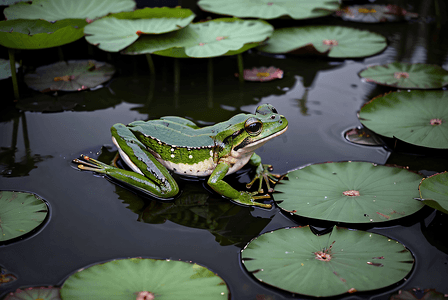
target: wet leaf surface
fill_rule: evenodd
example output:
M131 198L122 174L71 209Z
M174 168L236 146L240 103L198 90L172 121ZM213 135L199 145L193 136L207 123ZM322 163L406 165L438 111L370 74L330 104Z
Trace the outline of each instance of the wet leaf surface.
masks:
M415 64L395 62L387 64L371 66L359 73L360 77L364 78L365 81L398 88L415 89L431 89L440 88L448 84L448 71L437 65L421 64Z
M416 90L412 91L393 92L380 96L376 97L362 107L359 114L359 119L364 126L378 134L392 138L396 138L405 142L419 146L441 149L448 149L448 105L445 104L448 100L448 92L444 91L422 91Z
M225 1L209 0L200 0L198 3L199 7L203 10L219 14L234 16L242 18L247 17L266 19L271 19L283 16L288 16L294 19L303 19L314 18L329 15L339 8L339 4L337 1L319 0L307 0L298 2L295 0L264 0L260 1L240 0L229 0Z
M419 186L420 196L424 204L443 212L448 214L448 172L444 172L429 177L422 180Z
M93 60L73 60L66 62L60 62L45 66L40 67L36 69L35 73L30 73L26 74L24 79L26 84L31 88L42 92L59 90L66 91L79 91L95 87L109 80L115 72L115 68L110 64Z
M273 30L272 26L265 22L257 20L252 20L248 21L235 19L224 18L206 22L192 24L180 30L173 32L155 36L144 35L134 43L123 51L124 54L135 54L152 53L160 55L175 57L195 57L199 58L238 54L256 46L270 36Z
M21 236L31 231L41 224L46 218L48 211L47 205L37 196L35 194L20 192L0 191L0 242L4 242Z
M356 127L358 128L354 128L347 130L344 134L345 138L349 141L355 144L361 145L372 146L383 146L384 144L380 137L373 132L369 130L366 128L360 127Z
M283 209L298 215L316 219L349 223L360 223L383 222L401 218L413 214L423 207L422 203L414 199L418 196L418 186L422 176L401 168L381 166L366 162L342 162L340 163L327 163L310 165L288 173L289 180L282 180L280 184L276 185L275 190L280 194L274 194L274 200L283 202L277 204Z
M195 264L172 260L160 260L140 258L114 260L82 269L70 276L64 283L61 289L61 295L63 299L136 299L137 294L143 296L144 292L153 294L153 296L165 299L225 299L229 292L225 283L221 278L206 268ZM143 297L139 299L153 299Z
M0 21L0 45L10 48L19 49L40 49L53 47L63 45L77 40L84 36L83 29L87 22L81 19L68 19L59 21L52 23L42 20L27 20L22 19L18 20Z
M368 23L391 22L412 19L410 18L415 18L419 15L407 11L403 8L396 5L390 4L386 5L370 4L366 4L364 5L357 5L347 6L342 8L335 13L335 15L340 17L346 21L350 21Z
M373 290L391 285L401 280L409 274L413 267L414 259L410 251L398 242L378 234L335 227L330 233L323 235L315 235L308 226L282 229L266 233L252 240L242 251L241 257L245 268L259 280L269 285L294 293L318 297L324 297L356 292Z
M135 2L131 0L78 0L74 2L70 0L33 0L32 3L23 2L10 6L4 10L5 17L9 20L20 19L40 19L50 21L55 21L65 19L88 19L92 20L98 17L104 16L110 13L114 13L133 10L135 6Z
M52 287L31 287L27 288L18 289L14 292L9 293L3 300L34 300L34 299L39 300L57 300L61 299L60 294L60 288Z
M119 51L130 45L138 39L141 35L150 34L159 34L178 30L188 25L193 20L195 16L189 9L173 8L164 7L162 8L147 8L127 13L121 13L113 15L109 17L97 20L85 27L84 31L86 35L86 40L90 43L96 45L101 49L106 51L115 52Z
M369 56L380 52L385 49L387 45L386 38L379 34L363 30L339 26L305 26L303 27L295 27L276 29L265 45L258 47L259 50L270 53L284 53L322 55L338 58L363 57ZM360 39L364 42L359 43Z

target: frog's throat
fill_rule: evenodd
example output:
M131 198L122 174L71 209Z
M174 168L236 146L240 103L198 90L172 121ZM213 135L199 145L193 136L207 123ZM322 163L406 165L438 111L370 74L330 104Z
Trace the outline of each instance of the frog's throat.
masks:
M133 163L127 154L123 151L122 150L119 145L115 138L116 137L112 137L112 140L118 149L119 153L121 157L125 162L133 171L142 175L145 176L141 170Z
M252 143L246 145L244 140L243 142L242 142L233 149L232 152L244 153L253 152L257 149L262 146L271 139L276 137L284 133L288 128L288 126L285 127L285 128L280 131L261 139ZM238 156L233 154L232 154L232 156Z

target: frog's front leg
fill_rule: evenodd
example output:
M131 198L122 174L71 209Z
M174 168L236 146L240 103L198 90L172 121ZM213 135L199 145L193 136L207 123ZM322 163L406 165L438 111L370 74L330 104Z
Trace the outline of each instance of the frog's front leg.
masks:
M208 180L208 185L214 190L218 193L233 200L234 201L241 204L251 206L258 206L266 208L270 208L273 206L270 204L265 204L254 201L257 199L262 199L269 198L269 196L254 196L254 193L250 193L245 191L238 191L233 188L227 183L223 179L229 171L230 167L228 163L224 162L220 162L216 167L210 176Z
M259 185L258 190L259 194L264 192L263 187L263 181L266 185L269 193L273 193L273 188L271 188L270 183L274 184L278 182L282 175L271 173L272 169L272 165L264 164L261 163L261 157L254 152L250 159L249 163L256 167L254 179L245 186L250 189L254 183L259 179Z

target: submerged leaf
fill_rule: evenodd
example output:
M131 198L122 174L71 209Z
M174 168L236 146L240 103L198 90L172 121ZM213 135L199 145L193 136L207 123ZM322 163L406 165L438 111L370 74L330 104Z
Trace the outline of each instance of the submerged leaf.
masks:
M20 19L38 19L50 21L55 21L65 19L88 19L92 20L98 17L104 16L110 13L114 13L133 10L135 6L135 2L132 0L79 0L75 1L71 0L33 0L32 3L23 3L23 2L10 6L3 11L7 20Z
M359 76L363 78L368 82L373 82L382 85L390 86L398 88L417 89L431 89L440 88L448 84L448 71L437 65L421 64L415 64L395 62L390 64L370 66L359 73Z
M40 67L36 69L35 73L30 74L26 74L24 79L27 85L33 89L44 92L47 91L61 90L66 91L78 91L95 87L111 78L115 71L114 67L112 65L102 62L98 62L94 60L74 60L72 61L55 63L50 65Z
M448 105L446 105L448 98L448 91L423 91L416 90L412 91L391 92L373 99L362 107L359 114L359 119L364 126L378 134L392 138L396 138L403 141L420 146L432 148L444 149L448 149Z
M255 68L257 67L255 67L251 69L245 69L244 72L244 79L248 81L261 81L261 82L274 80L275 79L282 79L283 77L283 71L278 68L272 66L268 68L264 67Z
M67 19L51 23L43 20L21 20L0 21L0 45L10 48L19 49L40 49L53 47L63 45L79 39L84 36L83 29L87 22L81 19Z
M275 186L275 190L281 193L274 195L276 201L284 200L278 205L283 209L298 215L316 219L349 223L383 222L404 217L414 213L423 207L422 203L413 198L418 198L418 185L422 177L405 169L393 167L381 166L366 162L341 162L339 163L327 163L310 165L288 173L289 179Z
M41 224L46 218L48 211L47 205L35 194L20 192L0 191L0 241L4 242L23 235L31 231Z
M169 300L174 299L226 299L229 293L227 286L221 278L204 267L194 264L178 261L136 258L114 260L82 269L70 276L64 283L61 289L61 295L64 300L77 299L137 299L152 299L147 297L152 296Z
M413 266L414 259L410 251L398 242L378 234L367 232L334 227L331 233L319 236L313 234L309 226L281 229L266 233L254 239L242 250L241 257L245 268L259 280L265 283L290 292L317 297L325 297L360 291L367 291L382 288L398 282L408 275Z
M30 287L28 288L18 289L14 292L9 293L4 300L28 300L32 299L41 300L57 300L61 299L60 294L60 288L50 287Z
M273 31L273 27L264 21L254 20L224 19L216 19L211 21L193 24L174 32L154 36L146 35L142 36L134 43L123 51L123 54L137 54L152 53L165 56L178 57L195 57L199 58L226 55L232 55L243 52L250 48L254 47L269 37Z
M1 59L0 57L0 80L5 79L11 77L11 68L10 61L5 59ZM16 69L20 66L17 62L15 65Z
M363 57L372 55L380 52L386 48L387 44L386 38L379 34L347 27L335 26L307 26L303 27L296 27L276 29L266 44L257 48L261 51L272 53L312 54L323 55L340 58L351 57Z
M356 127L358 128L354 128L347 130L344 134L345 138L352 143L360 145L373 146L383 146L384 144L380 137L373 132L363 127Z
M419 186L420 196L424 204L443 212L448 214L448 173L447 171L434 175L427 178L423 179Z
M228 15L242 18L246 17L266 19L271 19L283 16L289 16L294 19L303 19L314 18L329 15L339 8L339 1L319 0L303 0L299 2L296 0L261 0L257 1L245 0L228 0L224 1L218 0L201 0L196 4L203 10L220 14Z
M369 23L388 22L399 21L405 19L417 18L418 14L409 12L402 8L396 5L390 4L386 5L370 4L363 5L357 5L347 6L342 8L336 12L336 16L340 16L343 20L347 21L351 21Z

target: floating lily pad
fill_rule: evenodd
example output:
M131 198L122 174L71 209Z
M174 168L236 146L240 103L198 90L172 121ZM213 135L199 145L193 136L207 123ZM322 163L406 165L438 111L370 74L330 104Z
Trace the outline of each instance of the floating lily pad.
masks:
M187 9L162 7L164 8L146 8L126 13L121 13L97 20L85 27L84 31L86 35L86 39L89 43L93 44L106 51L115 52L119 51L130 45L134 42L143 34L159 34L174 31L187 26L195 17L191 10Z
M198 265L179 261L161 260L138 258L130 258L111 261L83 269L72 275L65 281L61 289L61 295L64 300L77 299L137 299L152 299L159 297L165 299L227 299L229 292L225 282L219 277L206 268Z
M58 90L67 91L78 91L95 87L111 78L115 71L114 67L110 64L93 60L72 60L74 61L63 62L59 62L49 65L37 68L35 73L26 74L24 78L26 84L31 88L42 92Z
M444 149L448 149L448 92L444 91L423 91L416 90L410 91L392 92L375 98L362 107L359 114L359 119L364 126L378 134L392 138L396 138L405 142L420 146L432 148Z
M248 17L266 19L271 19L283 16L289 16L294 19L304 19L320 17L332 14L334 12L339 8L339 1L319 0L303 0L298 2L297 0L261 0L257 1L247 0L228 0L224 1L218 0L200 0L197 5L203 10L215 13L239 17L243 18Z
M421 200L422 198L423 203L431 207L448 214L448 172L443 172L424 179L421 182L419 187L420 195Z
M23 235L31 231L41 224L46 218L48 211L47 205L35 194L20 192L0 191L0 241L3 242Z
M234 55L245 51L256 46L270 36L273 30L272 26L266 22L258 20L248 20L230 19L224 18L211 21L193 24L177 31L155 36L143 35L137 41L123 51L124 54L135 54L152 53L165 56L178 57L212 57L224 55Z
M241 255L245 268L259 280L265 283L290 292L319 297L326 296L332 296L359 291L370 291L391 285L405 278L413 267L414 259L410 251L398 242L378 234L335 227L331 233L317 236L307 227L281 229L266 233L252 240L242 251Z
M245 69L244 72L244 80L251 81L261 81L261 82L274 80L275 79L282 79L283 77L283 71L278 68L274 67L270 66L272 67L261 67L257 68L255 67L251 69ZM236 72L235 76L239 76L238 72L237 74Z
M356 127L358 128L354 128L347 130L344 134L345 138L352 143L360 145L371 146L383 146L384 144L380 137L373 132L363 127Z
M363 57L372 55L380 52L387 47L387 42L385 37L379 34L367 31L352 28L337 26L307 26L303 27L282 28L275 30L266 45L260 46L259 50L270 53L284 53L325 55L331 57L341 58L352 57Z
M360 77L364 78L365 81L393 87L411 89L431 89L440 88L448 84L448 71L437 65L421 64L415 64L395 62L390 64L371 66L359 73Z
M11 77L11 72L10 61L5 59L1 59L0 57L0 80L5 79ZM16 70L20 65L18 63L15 63Z
M40 300L57 300L61 299L60 294L60 288L50 287L30 287L28 288L18 289L14 292L9 293L3 300L29 300L33 299Z
M381 166L366 162L340 162L338 163L327 163L310 165L288 173L289 179L275 186L275 190L281 193L274 195L276 201L283 200L279 205L284 210L296 213L298 215L316 219L349 223L382 222L401 218L414 213L423 207L422 203L414 199L418 197L418 186L422 176L401 168Z
M92 20L98 17L104 16L110 13L114 13L133 10L135 6L135 2L132 0L78 0L75 2L71 0L33 0L32 3L22 2L10 6L4 10L4 14L7 20L20 19L40 19L50 21L55 21L65 19L88 19Z
M16 20L0 21L0 45L10 48L19 49L40 49L53 47L63 45L79 39L84 36L83 29L87 23L85 20L77 19L68 19L52 23L42 20Z
M357 5L347 6L342 8L336 12L336 15L341 17L344 21L351 21L369 23L387 22L400 21L406 19L416 18L418 14L409 12L399 6L390 4L386 5L370 4L363 5Z

